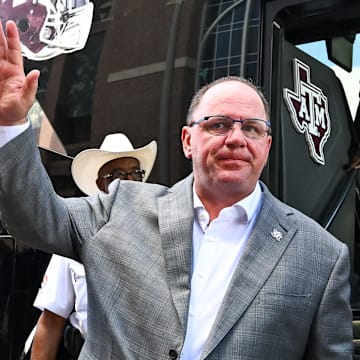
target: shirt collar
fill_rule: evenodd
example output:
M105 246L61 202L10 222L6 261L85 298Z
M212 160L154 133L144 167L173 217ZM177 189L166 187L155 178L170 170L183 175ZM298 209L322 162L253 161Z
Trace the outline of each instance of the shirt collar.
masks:
M247 217L246 222L250 222L255 215L256 215L262 200L262 189L258 181L254 189L248 196L232 205L234 207L238 207L244 210ZM205 210L208 218L207 211L202 203L195 190L193 185L193 200L195 213L199 221L205 219L203 214ZM203 219L199 219L200 213L202 218Z
M261 203L262 199L262 191L259 182L257 182L255 187L252 193L251 193L246 197L233 205L242 207L245 211L247 218L247 222L250 222L256 214Z

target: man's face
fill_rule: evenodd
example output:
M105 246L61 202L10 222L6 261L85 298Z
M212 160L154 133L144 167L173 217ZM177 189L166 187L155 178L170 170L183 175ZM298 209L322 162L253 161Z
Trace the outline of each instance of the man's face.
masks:
M135 158L131 157L125 157L112 160L106 163L100 168L96 182L97 185L100 190L107 193L108 191L108 187L112 181L118 178L125 180L142 181L142 176L138 175L140 169L140 165L139 161Z
M218 136L210 134L201 123L192 127L185 126L182 131L182 140L184 153L187 158L192 159L193 165L195 188L199 196L219 196L227 194L235 197L239 200L250 194L260 176L267 159L271 144L271 137L267 133L262 139L249 139L241 132L239 123L235 123L234 127L226 136ZM267 120L265 111L262 101L256 91L247 85L237 81L227 81L218 84L208 90L197 107L194 111L192 121L196 121L205 116L216 115L222 115L241 120L251 118Z

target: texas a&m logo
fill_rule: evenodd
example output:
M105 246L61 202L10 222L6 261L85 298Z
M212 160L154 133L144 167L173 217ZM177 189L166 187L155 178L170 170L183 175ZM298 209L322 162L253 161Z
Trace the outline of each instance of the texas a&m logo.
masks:
M328 110L328 102L327 98L323 93L321 89L311 83L310 76L310 67L296 58L294 60L294 91L287 89L283 89L283 96L291 117L292 122L295 128L299 133L303 133L308 144L311 158L316 162L323 165L325 164L324 153L323 149L326 142L329 137L331 130L331 122Z

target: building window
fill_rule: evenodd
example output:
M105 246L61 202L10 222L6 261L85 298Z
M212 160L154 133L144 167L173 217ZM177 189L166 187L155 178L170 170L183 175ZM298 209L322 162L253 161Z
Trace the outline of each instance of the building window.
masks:
M67 55L64 67L62 84L56 111L56 128L65 145L89 141L91 128L91 121L96 74L104 37L104 31L90 36L85 47L82 51L72 53Z
M200 86L225 75L240 75L242 56L242 36L244 27L246 0L242 1L236 0L209 0L203 14L204 22L204 27L202 30L202 45L200 63L200 67L198 71L199 77L198 82ZM244 76L252 79L257 83L257 75L259 59L259 50L260 0L254 0L250 9L247 30L246 56L245 57Z

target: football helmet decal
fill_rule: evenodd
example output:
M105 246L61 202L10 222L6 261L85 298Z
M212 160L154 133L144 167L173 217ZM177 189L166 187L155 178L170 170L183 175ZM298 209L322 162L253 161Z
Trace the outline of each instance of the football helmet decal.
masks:
M80 50L85 46L91 28L94 4L88 0L0 0L0 21L4 27L7 20L12 20L16 22L19 32L22 45L22 52L25 57L31 60L39 61L49 59L64 53L68 53Z

